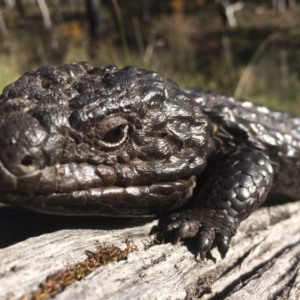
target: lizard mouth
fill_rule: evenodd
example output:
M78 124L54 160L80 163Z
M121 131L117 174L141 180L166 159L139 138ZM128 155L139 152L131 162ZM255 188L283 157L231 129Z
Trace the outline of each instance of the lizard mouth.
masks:
M144 180L140 180L140 185L136 179L131 182L121 180L116 176L116 172L112 172L112 168L105 166L95 166L75 164L61 165L47 167L42 170L36 170L24 175L15 175L8 171L0 161L0 201L7 204L11 204L34 210L53 214L68 215L91 215L114 216L151 216L166 212L173 211L184 204L191 196L193 189L196 184L196 176L188 176L182 179L177 179L170 181L159 181L151 184Z

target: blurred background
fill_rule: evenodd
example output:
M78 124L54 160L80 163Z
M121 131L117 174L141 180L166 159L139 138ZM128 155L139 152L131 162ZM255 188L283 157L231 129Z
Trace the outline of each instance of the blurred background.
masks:
M242 1L216 0L130 0L0 0L0 92L5 85L15 80L26 71L46 64L57 65L79 61L88 61L97 66L112 64L122 67L128 65L155 70L165 77L170 77L183 87L195 87L250 100L273 108L286 110L300 115L300 4L295 0L246 0Z

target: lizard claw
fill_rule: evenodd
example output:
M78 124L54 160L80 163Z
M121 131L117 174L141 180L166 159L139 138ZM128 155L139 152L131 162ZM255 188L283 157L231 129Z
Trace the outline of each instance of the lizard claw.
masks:
M226 222L226 217L219 212L209 212L202 210L188 211L181 213L172 214L169 220L171 221L166 227L166 231L175 231L174 243L178 242L183 238L197 237L198 244L197 255L199 255L202 261L204 261L208 252L214 247L216 246L222 258L223 259L228 251L231 238L235 231L234 225L230 221ZM205 216L213 216L213 219Z
M215 236L215 232L212 228L206 227L202 227L201 230L198 235L198 255L200 255L201 260L204 261L206 257L207 252L212 248L212 246Z
M223 259L224 259L227 253L229 248L229 244L231 239L231 237L229 233L225 231L222 231L217 234L216 240L216 244L219 252L222 258Z

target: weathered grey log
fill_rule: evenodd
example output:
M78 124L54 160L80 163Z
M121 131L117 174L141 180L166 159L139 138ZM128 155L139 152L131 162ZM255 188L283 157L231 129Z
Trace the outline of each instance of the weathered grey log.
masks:
M149 244L148 233L156 221L149 220L58 217L38 214L8 207L0 207L0 287L0 299L17 299L24 294L37 289L39 284L50 274L86 258L85 250L94 251L98 243L109 242L124 249L124 241L130 233L139 250L129 254L127 260L111 263L99 268L84 279L75 283L56 296L55 299L213 299L300 299L300 201L283 205L261 208L242 224L225 259L221 260L216 250L212 251L212 258L204 262L197 262L194 257L195 248L191 242L176 245L166 244L153 246L146 250L145 245Z

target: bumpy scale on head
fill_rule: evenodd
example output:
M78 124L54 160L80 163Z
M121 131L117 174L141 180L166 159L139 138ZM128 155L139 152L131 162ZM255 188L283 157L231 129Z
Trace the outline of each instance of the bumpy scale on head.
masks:
M0 98L1 121L0 126L0 142L3 147L0 159L1 198L3 202L16 204L41 211L62 214L137 215L150 215L173 210L182 205L191 195L195 182L194 175L201 173L213 148L213 144L210 137L211 125L209 120L188 96L171 80L161 78L157 73L129 67L120 70L113 66L102 68L94 68L88 63L66 65L58 68L48 66L26 73L15 82L5 88Z

